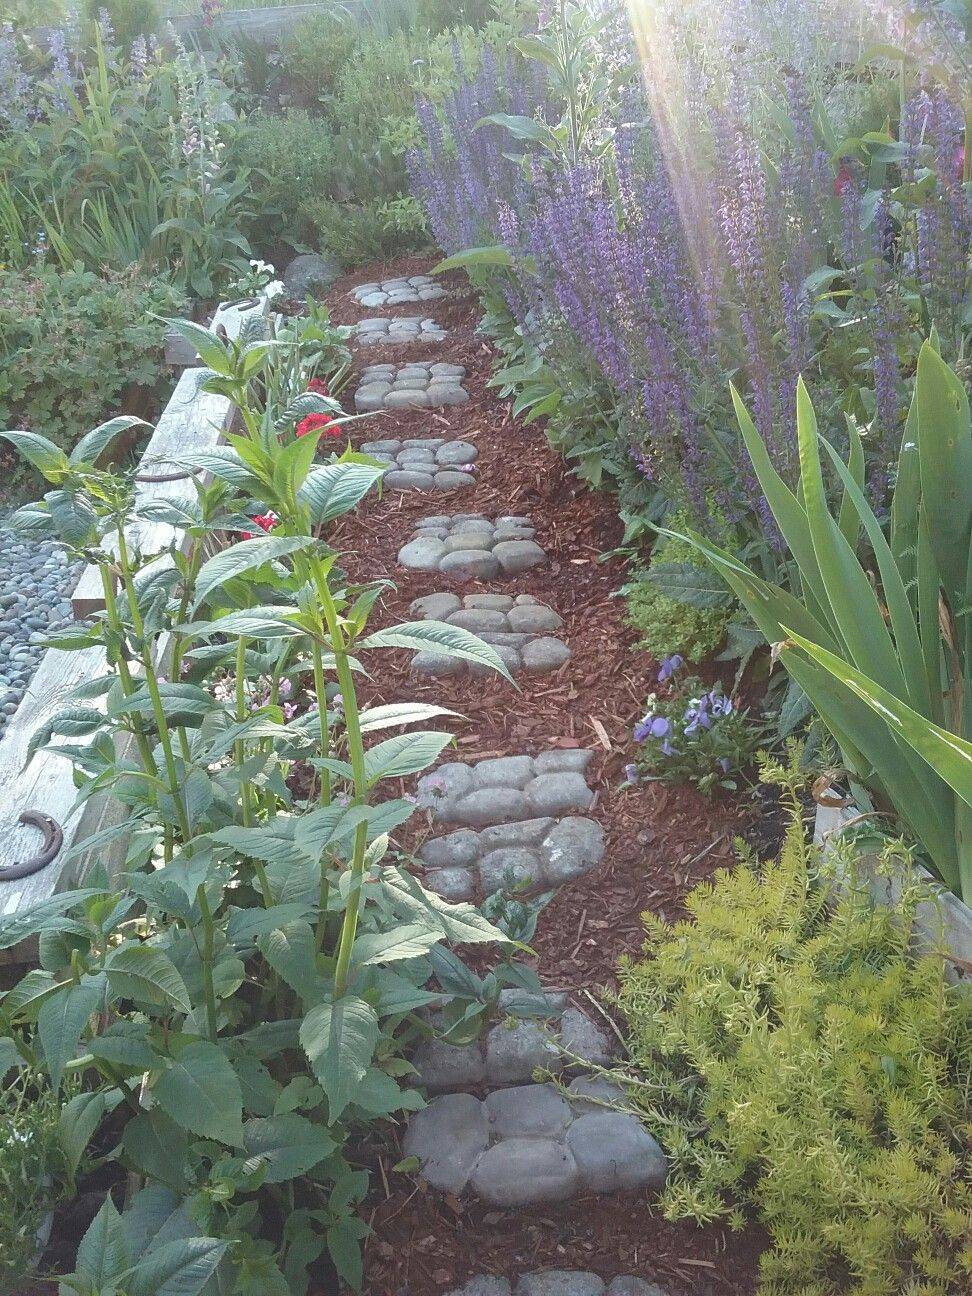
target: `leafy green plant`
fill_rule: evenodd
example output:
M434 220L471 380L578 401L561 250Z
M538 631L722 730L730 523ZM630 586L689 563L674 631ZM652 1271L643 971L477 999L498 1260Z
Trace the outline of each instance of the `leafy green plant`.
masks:
M0 1188L5 1206L0 1221L0 1292L14 1292L31 1275L49 1232L49 1213L62 1194L70 1175L68 1160L60 1140L60 1106L48 1083L22 1066L20 1056L7 1040L0 1048Z
M779 656L834 736L853 775L891 805L923 845L940 877L967 900L972 899L972 747L972 698L968 685L972 647L972 620L967 616L972 588L972 427L965 387L929 341L922 347L913 399L899 459L889 541L862 492L863 453L852 425L852 456L848 466L818 434L812 403L801 381L797 395L797 427L801 470L799 495L790 491L773 467L764 446L739 397L734 393L740 427L756 472L798 572L793 581L800 598L758 577L734 556L693 534L692 540L733 589L769 643L782 645ZM935 727L950 739L957 775L948 779L915 748ZM827 509L820 447L843 486L843 502L837 518ZM897 723L881 693L915 716ZM858 556L862 530L875 579Z
M163 280L152 279L135 271L96 274L76 267L61 274L51 266L40 266L32 273L0 272L0 425L17 422L64 445L76 439L82 429L117 409L122 394L132 383L153 389L164 373L163 326L152 315L166 315L182 306L182 294Z
M639 633L639 645L658 661L677 653L692 662L702 662L722 644L732 612L732 600L719 582L699 564L696 548L690 543L671 536L657 545L647 570L623 587L627 620Z
M82 1242L64 1293L153 1292L167 1279L192 1296L216 1273L224 1290L307 1293L310 1269L326 1255L344 1283L360 1286L363 1224L357 1213L368 1175L354 1166L349 1143L368 1124L422 1104L400 1049L419 1028L412 1014L451 997L433 986L433 952L447 943L510 942L471 905L451 905L423 888L392 853L390 836L412 816L415 804L382 788L429 766L452 740L448 731L410 728L453 713L432 704L359 705L354 678L383 649L431 647L507 674L495 651L466 631L431 621L374 629L367 624L387 582L351 585L342 575L326 530L379 483L384 467L350 450L315 463L321 428L290 436L296 420L337 411L332 397L310 389L281 406L287 388L266 381L272 358L291 345L248 326L235 342L186 321L170 321L195 347L210 373L206 386L235 402L241 422L224 445L185 455L185 465L210 476L189 504L136 499L133 477L95 466L107 445L139 420L117 418L85 435L69 454L36 432L3 434L51 484L45 497L13 518L25 534L54 536L101 571L106 609L89 624L51 641L65 650L102 649L108 670L76 688L33 743L69 756L82 798L111 795L125 808L121 822L74 848L122 853L121 877L90 869L79 888L0 921L0 948L38 934L43 962L0 999L0 1046L42 1071L57 1092L69 1077L85 1096L73 1124L79 1149L104 1128L116 1161L133 1176L121 1213L109 1197ZM188 548L142 549L137 528L146 521L166 523L186 534ZM303 708L305 681L315 702Z
M832 888L821 872L821 861L806 840L797 780L792 771L770 766L766 775L783 787L792 820L780 858L760 866L749 856L688 895L688 919L671 924L647 915L645 957L623 963L619 1001L635 1076L629 1092L671 1157L662 1205L667 1217L743 1224L741 1203L751 1205L771 1237L760 1263L760 1296L896 1296L903 1292L947 1296L965 1289L971 1272L967 1233L970 1199L967 1134L972 1063L969 999L945 984L941 957L914 955L909 942L916 909L928 892L903 874L900 902L893 908L874 905L863 882ZM899 876L905 864L898 846L887 861ZM844 861L845 879L853 879L853 861Z

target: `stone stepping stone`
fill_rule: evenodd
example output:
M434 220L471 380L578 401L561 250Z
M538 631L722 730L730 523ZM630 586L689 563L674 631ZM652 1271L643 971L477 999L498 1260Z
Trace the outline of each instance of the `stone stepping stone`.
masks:
M450 295L430 277L419 275L407 279L401 278L362 284L353 289L353 297L360 305L370 308L376 308L441 299Z
M428 516L416 523L416 536L399 551L398 560L404 567L414 570L436 572L462 580L490 580L500 575L515 576L546 560L545 551L534 541L535 530L529 517L520 515L501 516L490 522L482 513Z
M496 1091L481 1100L468 1093L443 1094L410 1118L403 1144L405 1155L418 1158L422 1175L431 1186L452 1194L468 1193L502 1209L565 1200L585 1194L663 1188L668 1167L664 1153L640 1120L632 1113L592 1108L589 1099L582 1093L579 1100L549 1084L528 1084Z
M437 593L415 600L410 607L411 615L425 619L437 620L469 630L494 647L510 671L525 671L529 674L542 674L555 670L570 659L570 648L553 633L563 628L563 622L554 610L529 595L514 596L498 594L467 595L463 598L451 593ZM412 673L436 677L464 674L486 674L488 669L477 664L431 652L420 652L412 660Z
M605 1280L588 1271L556 1270L543 1270L525 1274L514 1280L487 1275L477 1275L471 1278L461 1287L448 1292L444 1296L669 1296L668 1292L657 1284L632 1275L620 1275L610 1280Z
M462 366L443 362L427 364L418 363L398 366L391 364L370 365L363 369L360 384L355 395L355 406L358 413L373 412L381 409L432 408L460 405L469 402L469 393L461 384L467 370Z
M492 1089L529 1084L539 1067L559 1075L581 1066L602 1067L611 1064L615 1051L608 1033L579 1009L568 1006L565 993L547 991L537 994L514 990L501 990L498 1006L503 1019L481 1038L466 1045L454 1046L436 1037L423 1041L411 1056L420 1082L432 1094L463 1090L485 1085ZM579 1105L586 1097L589 1110L606 1110L605 1105L626 1107L623 1092L605 1078L581 1074L569 1086Z
M478 456L478 450L472 443L458 439L448 440L438 437L401 440L387 439L364 443L360 450L389 466L382 480L385 486L401 490L442 490L465 489L476 484L477 475L474 463Z
M548 751L535 758L526 755L487 759L474 764L448 762L417 781L417 803L431 812L434 823L459 825L454 832L427 840L417 853L426 869L425 885L453 903L487 895L513 885L560 886L584 874L601 862L605 837L599 823L583 815L593 802L593 793L583 774L592 752L577 749Z
M361 320L356 327L356 342L363 347L419 342L438 343L446 341L447 333L432 319L419 316L401 317L374 317Z

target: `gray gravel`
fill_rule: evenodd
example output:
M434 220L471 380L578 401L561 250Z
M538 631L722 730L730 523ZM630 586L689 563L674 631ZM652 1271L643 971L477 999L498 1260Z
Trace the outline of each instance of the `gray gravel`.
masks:
M0 736L17 709L45 651L43 642L47 634L74 623L70 595L78 579L83 564L71 564L61 548L53 542L22 538L0 523Z

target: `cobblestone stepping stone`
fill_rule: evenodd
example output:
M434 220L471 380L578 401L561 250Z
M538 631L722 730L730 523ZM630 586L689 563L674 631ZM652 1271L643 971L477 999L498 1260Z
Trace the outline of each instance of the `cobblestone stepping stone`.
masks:
M451 901L466 900L511 886L559 886L586 873L603 858L604 836L600 824L584 815L594 800L583 773L592 753L578 749L548 751L535 758L526 755L487 759L472 765L460 762L448 762L417 781L417 803L430 811L436 823L458 825L457 831L425 841L417 855L426 868L426 885Z
M668 1296L666 1290L654 1283L632 1275L620 1275L608 1281L590 1272L565 1270L544 1270L525 1274L514 1280L486 1275L477 1275L471 1278L461 1287L452 1290L445 1296Z
M419 316L373 317L362 320L356 325L356 339L359 345L365 347L416 342L438 343L446 340L447 334L433 319Z
M462 366L442 362L426 364L418 363L398 366L391 364L374 364L363 368L360 384L355 395L355 405L358 412L373 412L381 409L426 408L460 405L469 401L469 393L461 384L467 370Z
M383 479L384 486L402 490L442 490L465 489L476 484L477 477L475 463L479 452L472 443L458 439L450 440L433 437L401 440L385 439L362 444L361 451L390 466Z
M547 555L534 538L535 530L529 517L521 515L502 515L492 522L479 512L462 514L429 516L416 523L416 536L399 551L398 561L408 569L441 573L462 580L488 580L500 575L515 576L545 561Z
M461 596L450 593L436 593L415 600L409 608L413 616L446 622L471 631L495 648L509 670L540 674L555 670L570 659L570 648L552 632L563 629L563 621L553 609L529 595L486 594ZM425 676L447 676L465 673L484 674L487 669L474 663L431 652L420 652L412 659L413 674Z
M71 563L62 549L55 542L24 537L0 525L0 736L19 706L44 653L43 641L48 633L68 627L74 620L70 596L84 563Z
M353 291L354 298L362 306L373 308L441 299L449 295L446 291L429 276L419 275L407 279L401 278L363 284L356 287Z
M495 1089L490 1112L511 1133L528 1134L528 1121L546 1119L542 1111L531 1116L526 1108L540 1101L544 1111L553 1110L543 1095L546 1087L530 1083L538 1067L558 1075L582 1065L607 1066L613 1058L612 1041L605 1030L579 1009L567 1005L566 994L548 991L536 996L508 989L501 992L499 1006L504 1019L489 1029L482 1038L465 1045L452 1045L436 1037L421 1042L412 1057L420 1082L430 1093L439 1094L485 1085ZM579 1076L570 1084L571 1101L575 1114L626 1106L623 1092L604 1077ZM512 1102L518 1114L514 1130L507 1117ZM508 1098L497 1098L501 1086L515 1086Z
M423 1176L432 1187L455 1194L466 1191L494 1206L506 1208L564 1200L589 1192L607 1193L664 1186L667 1168L664 1152L639 1119L627 1111L591 1110L583 1097L579 1104L550 1084L527 1084L489 1094L483 1101L467 1093L443 1094L410 1118L403 1144L405 1155L418 1158ZM544 1287L523 1290L546 1296Z

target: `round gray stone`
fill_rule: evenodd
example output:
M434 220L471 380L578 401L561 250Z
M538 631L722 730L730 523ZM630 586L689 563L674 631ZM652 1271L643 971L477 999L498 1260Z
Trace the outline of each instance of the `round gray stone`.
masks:
M542 636L524 645L522 652L522 659L525 670L530 674L538 674L550 672L557 669L568 661L571 655L569 647L559 639L551 636Z
M626 1114L604 1111L589 1113L578 1117L568 1129L566 1137L586 1187L595 1192L612 1192L644 1187L660 1189L664 1186L667 1172L667 1162L661 1148L636 1117Z
M411 1117L403 1143L404 1155L417 1157L421 1162L423 1175L432 1186L446 1192L459 1193L464 1189L471 1173L488 1145L489 1127L483 1103L469 1094L449 1094L437 1099Z
M460 868L447 868L429 871L425 878L425 887L451 903L459 903L473 900L476 893L476 882L473 874L469 870Z
M509 1282L505 1279L484 1275L480 1275L472 1278L460 1288L455 1289L445 1296L511 1296L511 1287Z
M439 464L446 466L455 466L472 463L478 458L478 450L474 444L462 440L445 442L436 452L436 458Z
M519 1021L512 1025L502 1023L490 1029L486 1037L486 1068L488 1081L493 1085L524 1084L532 1080L536 1069L541 1068L557 1073L563 1068L563 1058L553 1040L533 1021Z
M434 805L459 798L472 789L472 776L471 767L463 762L445 762L433 771L421 777L417 785L420 801L427 804Z
M492 631L503 631L506 627L506 616L502 611L486 608L462 608L449 615L449 624L468 630L477 635Z
M662 1287L635 1276L622 1275L613 1279L608 1285L605 1296L668 1296L667 1292Z
M483 550L461 549L444 554L437 565L442 573L452 575L460 579L475 579L484 580L494 578L499 570L499 563L491 553Z
M416 653L412 660L410 670L413 675L442 678L459 676L467 670L468 663L461 659L449 655L428 651Z
M427 595L413 601L409 610L412 615L425 619L447 621L452 614L460 609L463 601L456 594L444 592Z
M428 387L426 392L428 404L434 406L457 406L469 402L469 394L463 387L445 382L432 382Z
M369 454L396 454L402 449L402 443L396 439L380 439L372 442L363 443L361 447L362 452Z
M569 1105L552 1084L528 1084L494 1091L485 1098L485 1106L493 1135L502 1138L518 1136L529 1137L560 1137L573 1118Z
M429 490L434 488L435 483L432 475L415 470L402 470L388 471L382 480L388 488L406 490L412 489L423 490Z
M591 760L593 755L592 750L579 748L570 748L566 749L551 749L540 754L536 759L536 765L538 773L575 770L584 772Z
M528 756L509 756L482 760L472 767L472 788L505 786L523 789L533 776L534 766L532 758Z
M356 409L361 412L373 412L383 408L386 397L390 394L392 388L386 383L373 383L360 387L355 396Z
M528 818L527 805L523 792L507 787L488 787L471 791L454 802L449 802L440 809L440 816L445 820L447 811L449 820L474 827L483 827L500 822Z
M517 631L539 634L554 632L563 628L563 621L553 609L543 604L536 603L527 605L517 605L512 608L509 615L510 628Z
M543 839L553 826L555 821L549 817L494 825L484 828L479 835L483 850L491 850L509 846L535 845Z
M481 1050L476 1043L463 1046L453 1046L437 1039L424 1040L416 1050L412 1060L418 1071L419 1082L431 1091L440 1091L467 1088L482 1083L485 1078L485 1065Z
M430 365L430 371L433 375L445 377L461 377L465 376L466 371L465 367L447 362L440 361Z
M401 565L412 570L433 571L438 569L439 564L446 552L444 541L432 537L424 536L408 542L399 552L398 560Z
M533 540L502 540L494 546L493 552L506 575L516 575L532 568L545 560L545 554L541 547Z
M303 299L310 293L317 298L328 291L341 275L340 267L333 261L319 253L302 253L293 258L283 272L282 280L288 295L293 298Z
M607 1110L603 1104L623 1107L627 1105L626 1095L622 1089L603 1076L582 1075L575 1078L568 1087L570 1105L577 1116L588 1112Z
M606 1066L614 1056L610 1038L604 1030L577 1008L571 1007L564 1012L560 1027L560 1044L574 1059L578 1058L594 1066Z
M522 1276L516 1286L515 1296L604 1296L605 1284L601 1278L590 1272L558 1270L543 1270Z
M480 850L479 835L470 829L460 829L443 837L432 838L425 842L418 852L420 859L429 867L437 869L470 865L475 861Z
M536 816L557 816L587 810L593 801L593 794L580 771L564 771L538 774L526 787L525 794L530 812Z
M435 474L434 479L436 488L444 490L451 489L468 489L476 484L476 476L474 472L469 472L446 470L440 470Z
M418 407L428 407L431 403L429 393L424 390L405 390L391 389L384 398L384 406L389 409Z
M466 596L463 600L463 604L466 608L477 609L481 608L507 612L514 606L514 598L508 595L487 593Z
M543 877L543 863L535 852L523 847L508 847L488 852L479 862L480 883L483 894L489 896L498 891L518 885L534 883Z
M481 529L451 532L446 541L447 553L470 551L490 553L492 545L492 536L490 532ZM495 568L498 572L498 563Z
M561 885L588 872L604 857L604 833L600 825L593 820L583 817L568 816L560 820L550 831L543 842L544 868L544 879L552 885Z
M535 1203L567 1200L577 1192L581 1181L574 1157L564 1143L546 1139L528 1138L511 1138L497 1143L480 1156L468 1181L472 1190L486 1201L503 1209Z

